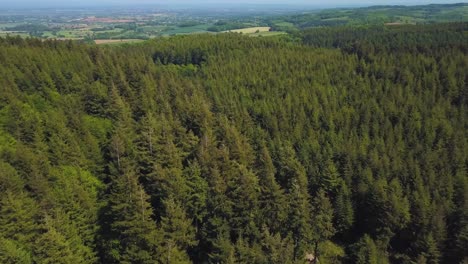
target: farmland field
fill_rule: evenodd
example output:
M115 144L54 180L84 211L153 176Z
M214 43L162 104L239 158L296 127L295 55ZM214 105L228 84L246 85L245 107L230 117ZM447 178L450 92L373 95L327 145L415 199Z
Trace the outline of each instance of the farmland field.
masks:
M0 30L5 29L11 27L17 26L21 24L19 23L0 23Z
M207 32L207 28L211 25L203 24L199 24L201 25L197 25L188 27L175 27L172 29L167 30L162 32L162 34L167 35L187 34L199 33L203 33Z
M86 36L87 32L75 30L61 30L56 33L56 37L63 38L81 38L85 36Z
M270 31L271 27L252 27L248 28L238 29L225 31L223 32L227 32L240 33L247 34L251 34L259 32L266 32Z
M110 44L120 44L135 43L145 41L141 39L101 39L99 40L95 40L95 42L97 45Z
M215 14L211 16L203 16L196 12L187 16L187 12L175 11L164 13L151 13L131 14L119 11L112 11L115 13L105 13L101 10L79 15L79 16L64 14L47 17L40 13L23 17L15 15L0 17L0 36L17 35L24 37L30 36L46 39L85 39L97 40L112 39L116 40L125 39L139 39L144 40L164 36L196 34L209 32L214 33L221 33L230 32L241 33L251 36L274 36L284 34L297 35L301 29L328 26L348 26L364 24L387 26L409 24L419 24L441 22L456 22L468 20L468 5L464 4L456 5L437 5L408 7L404 8L400 6L381 6L353 9L345 8L341 9L305 10L299 14L276 14L272 13L249 17L241 16L228 16L224 13Z
M25 32L21 32L7 31L0 31L0 37L13 36L28 37L30 36L29 33Z
M288 34L286 32L278 31L264 31L266 32L261 32L250 34L249 35L249 36L254 37L261 37L259 36L265 37L276 36Z

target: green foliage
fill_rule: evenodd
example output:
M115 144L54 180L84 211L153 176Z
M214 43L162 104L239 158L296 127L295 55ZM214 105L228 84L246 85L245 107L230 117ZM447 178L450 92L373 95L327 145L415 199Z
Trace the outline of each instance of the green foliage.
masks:
M153 212L148 202L149 198L140 184L138 184L136 177L130 170L123 174L115 177L110 187L110 192L107 200L108 204L105 208L105 227L102 231L102 236L106 237L101 241L104 253L103 260L109 263L154 263L157 258L157 248L160 242L160 236L157 229L156 224L152 218Z
M5 243L4 253L2 253L2 257L9 258L29 258L34 247L33 244L37 238L39 233L39 227L38 222L39 216L38 207L34 200L20 192L16 194L8 190L2 194L0 202L0 232Z
M354 254L353 262L361 264L373 264L388 263L380 255L377 247L373 239L367 235L363 236L357 243L352 246Z
M164 233L161 247L162 253L162 258L165 263L190 263L189 257L186 253L188 248L194 246L198 243L195 238L195 231L190 220L186 217L185 213L180 205L170 198L169 200L165 202L166 216L162 217L161 224L161 231Z
M302 263L307 254L316 255L321 263L458 263L467 259L467 167L468 161L466 76L467 72L467 23L423 26L322 28L302 31L302 40L251 38L236 34L202 35L155 39L135 46L117 47L98 47L78 43L15 38L0 38L0 215L0 263ZM329 13L322 13L323 19L333 19Z
M279 232L282 228L282 226L285 222L287 217L285 209L286 205L286 197L283 191L277 182L275 178L276 169L275 168L271 157L267 148L263 146L259 157L258 166L260 167L259 178L259 185L261 189L261 193L259 199L259 206L261 217L265 225L273 232Z
M320 179L320 187L324 189L327 193L336 193L338 187L340 183L340 177L336 168L332 161L328 160L325 165L325 167L322 175Z
M343 248L336 244L335 244L329 240L324 242L320 245L318 249L321 253L320 258L320 262L325 263L342 263L343 261L343 257L345 256L345 252Z
M214 32L219 32L237 29L245 28L251 26L251 24L247 24L242 22L232 21L225 21L221 20L217 22L212 26L208 27L207 31Z
M290 236L283 238L279 233L273 234L265 227L263 228L261 244L263 249L263 251L266 257L267 263L278 264L282 263L286 264L293 263L294 255L294 245Z
M32 261L30 252L27 251L22 248L15 242L9 239L3 238L4 237L0 238L0 261L3 263L9 263L28 264L33 263Z
M367 25L381 25L385 23L393 27L410 24L424 24L466 21L467 17L466 11L467 3L459 3L457 4L440 4L405 6L406 5L388 5L374 6L359 8L342 8L328 9L300 14L295 14L287 16L274 17L274 29L281 29L292 25L296 28L305 29L312 27L330 27L348 25L356 26Z
M100 142L105 143L107 139L109 133L111 132L112 124L110 120L97 117L89 116L84 116L83 119L84 124L83 125L87 131L88 131Z
M0 130L0 153L11 152L12 152L16 143L16 141L11 135Z
M332 205L330 201L326 195L324 190L320 189L317 194L312 203L313 207L312 214L312 225L314 237L314 242L315 246L313 250L313 254L316 258L321 259L323 253L329 257L334 256L338 256L342 255L338 250L333 248L330 243L324 243L333 237L336 232L336 230L333 225L333 209ZM327 259L327 256L323 257Z
M86 263L93 260L86 259L81 256L80 252L76 252L79 250L78 247L74 247L73 242L68 239L56 229L48 218L46 218L45 229L45 233L41 234L37 240L34 255L35 261L39 263L45 263L49 264L56 263L62 263L66 264L77 263Z
M355 218L354 213L353 205L351 197L351 193L349 189L343 181L339 189L338 189L334 204L334 213L335 219L334 223L337 230L342 232L347 230L352 227Z

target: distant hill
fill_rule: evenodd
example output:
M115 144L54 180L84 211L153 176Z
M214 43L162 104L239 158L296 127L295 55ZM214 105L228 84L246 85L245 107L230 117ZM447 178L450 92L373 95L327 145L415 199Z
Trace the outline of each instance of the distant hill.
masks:
M278 17L269 20L270 25L276 30L287 30L302 29L312 27L334 26L345 25L364 25L387 24L422 24L446 22L464 22L468 21L468 3L459 3L457 4L438 4L411 6L375 6L359 8L350 8L328 9L321 11L309 12L302 14L291 15ZM284 22L291 23L288 27L284 28Z

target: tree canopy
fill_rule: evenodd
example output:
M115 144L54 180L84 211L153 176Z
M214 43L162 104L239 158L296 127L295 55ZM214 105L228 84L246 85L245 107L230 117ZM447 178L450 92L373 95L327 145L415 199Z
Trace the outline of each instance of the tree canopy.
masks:
M388 28L343 27L305 30L300 41L280 37L252 38L236 34L180 36L156 39L132 46L99 47L75 42L0 37L0 258L1 263L303 263L306 254L314 254L321 263L459 263L468 260L468 118L468 23L422 26L404 26Z

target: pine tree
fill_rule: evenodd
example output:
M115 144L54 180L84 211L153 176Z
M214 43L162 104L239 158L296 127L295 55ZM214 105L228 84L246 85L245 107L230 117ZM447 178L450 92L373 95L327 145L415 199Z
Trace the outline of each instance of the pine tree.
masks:
M110 186L110 192L107 198L107 203L104 221L102 245L103 255L103 260L109 263L153 263L157 261L158 257L158 252L157 247L160 242L160 235L157 230L155 221L153 219L153 211L148 201L149 197L145 192L143 188L138 182L136 175L129 168L123 175L115 176Z
M422 256L426 259L426 263L431 264L435 264L439 263L440 259L440 252L438 248L437 244L432 235L433 234L428 234L430 235L425 236L424 240L422 247L423 252L419 255Z
M343 181L340 185L339 191L337 193L334 203L334 214L335 218L334 221L336 229L339 233L344 232L352 227L354 220L354 211L350 191L345 182Z
M161 262L166 263L191 263L187 254L188 249L197 245L197 242L195 238L195 231L190 220L187 218L185 213L180 205L171 197L164 202L166 215L162 217L161 221L162 243L160 248L162 252Z
M314 233L314 256L319 259L321 252L319 252L319 245L324 242L330 239L336 232L336 230L333 225L333 208L331 203L327 197L324 190L320 189L317 194L313 201L313 206L312 225Z
M50 170L50 176L54 177L55 181L51 189L44 198L44 203L53 208L48 213L54 217L49 220L54 226L56 230L66 237L73 249L74 254L82 256L86 261L93 262L96 258L96 252L94 252L96 247L95 235L98 228L98 211L101 206L97 203L98 195L103 190L103 183L90 173L86 171L71 167L64 166Z
M267 259L267 263L276 264L286 264L293 263L294 255L294 246L293 242L289 236L282 238L279 233L271 234L266 225L263 229L261 242L264 253Z
M308 214L310 211L309 204L309 200L307 196L301 191L300 185L293 180L293 181L289 195L289 199L290 208L288 222L289 227L287 228L292 231L292 236L294 243L294 260L296 260L303 257L307 249L311 244L313 240L312 236L312 230L310 218Z
M205 217L208 213L207 209L208 189L208 184L206 180L202 177L201 173L201 169L199 163L195 161L195 162L189 164L189 166L185 168L184 173L184 178L187 179L188 192L187 196L186 205L187 215L191 216L193 219L196 231L198 232L198 228Z
M86 263L86 260L77 255L74 254L73 249L66 237L56 230L51 222L49 217L46 217L44 227L45 233L41 234L37 240L34 252L34 258L35 262L40 263L50 264L55 263L67 264L80 263Z
M323 170L320 181L320 187L329 194L335 194L341 182L340 178L339 173L333 161L328 159Z
M0 236L8 239L12 241L21 248L27 251L31 251L34 248L33 243L39 234L39 208L36 202L22 191L17 192L15 194L8 190L1 195L0 206Z
M284 193L276 181L275 176L275 169L270 155L267 148L264 146L261 151L259 162L260 171L259 172L259 185L261 189L261 193L259 199L259 205L261 218L266 226L273 232L279 232L285 220L287 211L286 200Z
M267 263L267 261L266 257L262 251L260 245L255 243L251 244L247 242L241 237L237 241L235 245L236 259L236 263L254 263L258 264Z
M290 145L286 145L280 149L279 158L280 162L279 173L280 178L286 181L288 202L289 206L288 211L288 218L287 220L288 226L287 230L291 232L294 243L294 260L304 257L305 252L311 245L313 239L310 214L311 210L310 197L308 191L308 183L303 166L299 163L295 157L295 153Z
M210 251L209 255L209 259L210 263L221 263L232 264L236 263L235 252L235 248L228 237L228 234L224 232L220 232L222 233L219 233L217 238L215 239L213 243L213 247L212 251Z
M209 260L214 263L233 261L234 255L234 250L230 238L230 229L227 219L230 219L232 215L232 201L229 200L226 195L226 183L220 174L218 169L212 169L208 180L210 188L209 195L207 201L207 211L211 213L204 220L202 231L202 240L206 245Z
M232 202L232 215L229 219L232 234L236 237L242 236L249 239L249 242L252 239L258 238L259 234L259 230L257 225L259 214L258 216L259 209L258 204L259 186L257 177L243 165L232 162L232 166L228 172L229 181L228 184L227 196Z
M16 242L12 240L4 238L5 237L0 237L0 262L3 263L11 263L28 264L32 264L31 252L27 250L26 250L22 247Z
M364 235L358 242L352 246L353 248L353 254L354 256L353 261L354 263L365 264L375 264L386 263L381 259L379 259L379 255L377 247L375 243L371 237L367 235Z

